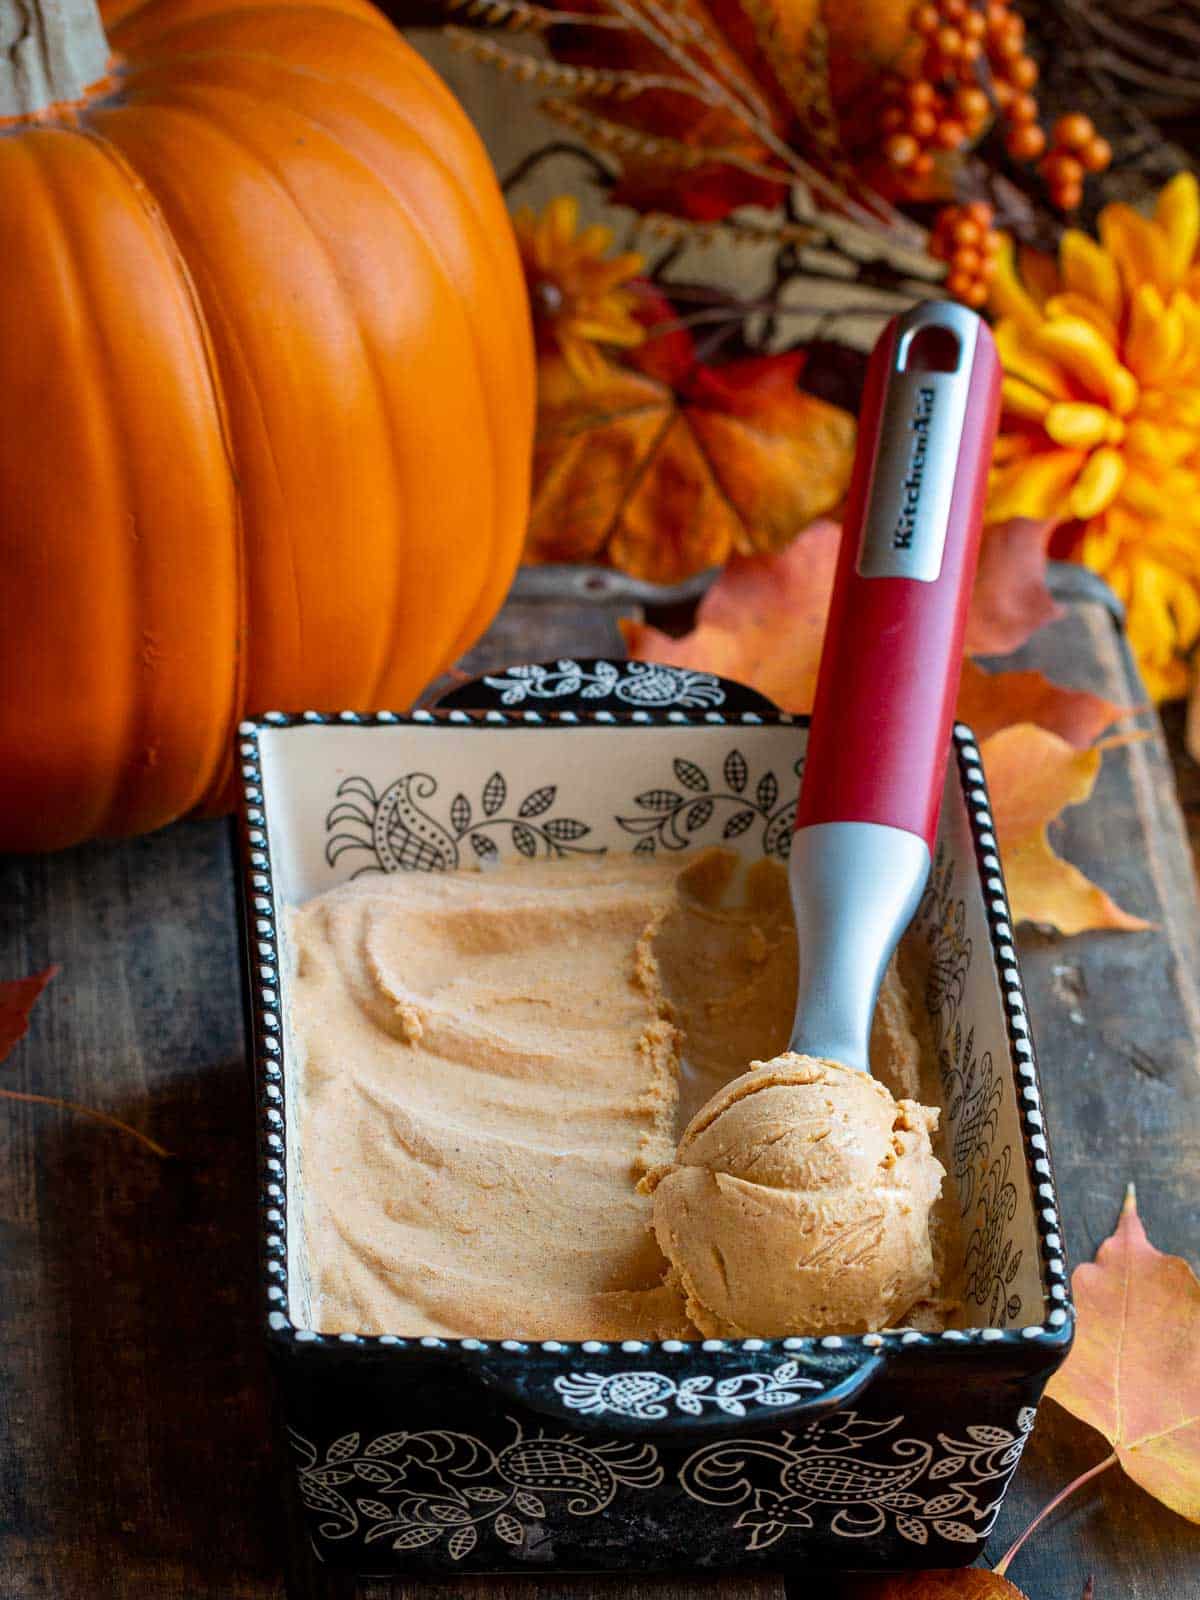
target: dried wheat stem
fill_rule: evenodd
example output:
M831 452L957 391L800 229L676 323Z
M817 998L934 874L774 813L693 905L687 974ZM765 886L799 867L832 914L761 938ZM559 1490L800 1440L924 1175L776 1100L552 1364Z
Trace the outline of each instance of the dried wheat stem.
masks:
M806 31L803 52L782 33L778 13L767 0L740 0L741 8L754 29L755 38L803 126L815 140L825 160L849 196L861 196L868 213L897 236L923 248L923 233L880 195L858 181L852 165L845 154L829 88L828 31L820 16L815 17Z
M1135 60L1151 68L1156 66L1171 74L1187 75L1194 65L1178 48L1172 49L1168 45L1157 46L1135 30L1125 26L1099 9L1089 6L1085 8L1076 3L1070 6L1085 19L1086 25L1097 35L1130 55Z
M666 91L698 99L703 99L696 87L684 79L662 75L568 65L510 48L472 30L453 25L445 25L442 30L455 49L520 81L563 92L628 100L643 94Z
M552 99L542 103L542 110L547 116L578 133L592 143L619 156L636 155L652 161L687 170L709 163L721 164L777 184L787 184L790 174L777 168L752 160L724 147L693 146L672 138L650 135L590 112L568 100Z
M815 193L822 194L828 203L853 215L866 227L878 229L882 220L849 196L801 157L761 118L749 115L744 106L731 95L718 80L692 59L653 21L628 0L606 0L614 12L623 17L661 50L684 71L692 73L698 84L707 89L712 97L746 127L748 131Z
M628 24L621 19L600 14L550 10L524 0L440 0L444 10L453 13L461 13L488 26L503 27L510 31L545 32L556 26L567 25L628 31Z
M610 7L687 73L706 91L710 100L718 103L793 170L798 159L795 154L775 133L769 122L755 113L706 68L692 59L660 25L654 0L646 0L648 10L644 12L629 0L606 0Z
M685 9L680 0L642 0L648 13L672 36L702 53L708 70L746 106L750 113L770 122L772 113L767 101L753 80L730 65L722 48L721 40L692 13Z
M634 237L644 234L653 239L664 240L690 240L702 246L724 239L744 245L782 244L805 245L819 242L824 236L818 228L799 224L783 222L773 226L755 223L731 216L712 222L701 223L660 213L645 213L635 224ZM687 298L686 291L680 290L678 298Z
M1167 94L1178 94L1186 88L1196 84L1196 78L1182 74L1156 72L1138 65L1111 51L1099 51L1092 59L1093 64L1116 78Z
M164 1160L172 1159L171 1152L161 1145L129 1124L108 1113L92 1107L58 1097L0 1087L0 1098L26 1103L42 1105L79 1115L129 1135L152 1153Z

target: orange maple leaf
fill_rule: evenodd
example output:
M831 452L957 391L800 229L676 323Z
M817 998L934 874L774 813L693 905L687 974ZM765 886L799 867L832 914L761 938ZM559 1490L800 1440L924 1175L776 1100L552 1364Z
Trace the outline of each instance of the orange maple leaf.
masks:
M1005 728L1021 722L1033 723L1055 734L1077 748L1086 749L1117 719L1129 715L1129 709L1084 690L1065 688L1035 670L988 672L968 657L964 659L957 705L958 718L969 725L981 741Z
M797 388L802 353L730 362L717 370L690 363L673 384L657 370L641 371L605 362L595 378L583 379L554 354L539 364L539 414L534 463L534 495L525 558L534 561L606 561L639 577L668 584L726 561L733 552L774 551L785 545L815 517L832 509L845 495L853 459L855 424L851 415ZM648 367L655 361L652 344L644 357Z
M1101 1433L1113 1448L1106 1465L1116 1461L1138 1485L1185 1518L1200 1523L1200 1281L1186 1260L1161 1252L1150 1243L1137 1211L1134 1187L1130 1184L1115 1233L1101 1245L1094 1262L1078 1266L1071 1281L1078 1314L1077 1334L1069 1357L1048 1383L1045 1394Z
M1014 919L1052 923L1068 934L1092 928L1142 929L1148 924L1122 911L1106 893L1050 848L1045 826L1068 804L1080 803L1090 795L1103 751L1086 746L1126 709L1086 692L1064 688L1033 671L989 674L968 660L965 664L958 714L979 734ZM630 657L718 673L754 687L788 711L810 712L841 533L836 523L827 520L814 524L780 555L732 560L699 605L695 629L678 640L642 624L622 624ZM1029 550L1035 544L1045 565L1044 539L1023 529L1012 539L1001 536L987 570L987 585L1004 585L1009 565L1018 571L1031 626L1045 613L1041 595L1029 580ZM1020 636L1020 611L996 606L977 588L973 603L975 637Z
M811 711L816 670L834 576L840 532L838 524L824 518L810 525L789 547L776 555L732 559L700 603L695 630L677 639L642 624L622 625L632 657L721 672L752 685L790 711ZM1057 612L1045 585L1047 527L1020 519L1020 526L998 525L987 530L967 624L967 651L976 654L1004 654L1016 648ZM1006 721L1032 720L1079 742L1089 742L1079 730L1093 728L1093 736L1122 712L1087 692L1062 689L1037 673L985 675L980 667L968 676L962 720L981 710L985 698L1011 710Z
M964 648L972 655L1005 655L1020 647L1036 629L1060 616L1061 610L1046 587L1047 549L1054 532L1054 522L1015 518L986 527L982 541Z
M629 654L633 658L715 672L754 687L785 710L810 712L840 540L839 525L824 519L811 526L780 556L732 560L700 601L694 630L677 639L644 624L621 622Z
M1067 935L1098 928L1141 930L1151 924L1122 910L1107 893L1054 851L1048 839L1047 826L1064 808L1088 800L1102 761L1102 748L1078 750L1054 733L1028 722L1002 729L979 744L991 798L994 823L1014 918L1052 925Z

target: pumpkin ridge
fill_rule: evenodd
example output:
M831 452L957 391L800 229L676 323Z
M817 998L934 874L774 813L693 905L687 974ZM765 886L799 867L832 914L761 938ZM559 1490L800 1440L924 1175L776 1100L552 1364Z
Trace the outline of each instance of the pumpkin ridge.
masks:
M395 207L410 234L436 267L439 276L447 282L454 282L439 246L407 199L362 152L339 143L330 129L293 103L287 104L287 114L323 135L344 159L352 159L360 171L370 179ZM452 308L472 356L474 380L483 432L487 440L487 480L497 477L497 442L484 399L486 390L477 334L456 296ZM331 279L345 292L348 310L354 298L337 259L307 213L302 196L281 170L265 168L272 182L287 197L330 270ZM394 414L385 370L371 341L365 338L353 317L347 317L355 326L358 343L378 397L379 411L389 436L395 439L400 421ZM496 508L494 487L490 490L491 514L480 516L478 525L492 533L486 557L475 563L480 572L475 599L481 597L495 563L495 533L501 519ZM371 706L378 698L388 667L387 651L389 635L399 625L394 617L391 630L380 630L379 665L370 678L371 687L354 697L357 703ZM222 122L183 99L170 98L172 108L193 110L211 129L216 128L235 141L243 156L249 148ZM232 100L240 98L253 108L259 102L247 89L223 83L216 92ZM456 658L461 631L440 654L439 673ZM276 62L255 58L256 62L273 68ZM354 92L355 85L337 85L343 91Z
M136 373L128 339L112 341L112 320L91 267L104 247L105 229L92 197L124 207L130 199L129 174L75 124L51 124L22 135L10 148L29 162L39 207L39 253L55 264L56 298L47 302L84 388L103 398L99 405L65 411L65 436L78 477L58 471L58 498L82 495L89 522L74 559L48 541L40 597L36 591L27 606L38 658L46 662L24 698L10 700L3 739L18 778L0 810L7 840L24 848L153 826L184 813L197 799L197 776L212 745L212 701L230 704L231 680L226 651L211 650L212 634L202 621L190 624L183 642L164 637L152 599L164 594L171 558L161 549L142 557L143 519L158 500L146 458L137 455L147 427L124 402L123 382ZM140 202L131 206L129 236L162 280L145 279L162 323L176 332L173 354L188 365L173 365L169 415L190 426L200 410L211 433L214 398L211 383L195 406L178 399L206 373L191 310L163 236ZM77 657L66 638L45 633L47 596L52 593L82 617ZM187 435L184 451L203 473L227 459L198 432ZM228 472L222 467L205 515L209 524L227 523L231 502ZM75 663L69 703L50 711L46 691L62 675L62 662ZM3 653L19 648L18 593L14 588ZM50 802L46 784L57 771L70 771L71 780ZM67 175L70 166L92 171L90 188L77 189ZM47 464L33 452L29 469L45 474ZM69 146L88 152L83 158L64 159ZM166 777L153 776L166 751ZM4 530L24 539L19 523ZM191 714L175 715L180 699Z
M416 144L420 133L398 108L358 83L335 79L304 64L281 61L267 52L217 46L212 49L182 53L150 68L165 72L168 80L161 95L130 83L139 104L162 104L203 117L207 126L215 126L213 118L172 91L169 77L177 64L213 59L240 60L270 72L311 79L351 99L360 95L379 115L394 121ZM505 590L510 557L519 555L525 537L521 519L505 515L507 495L493 494L494 514L479 521L489 532L489 546L478 563L479 575L470 612L443 657L439 673L471 643L493 615L504 594L489 594L495 573L503 574ZM357 163L380 187L431 256L445 281L454 284L453 262L403 190L388 175L367 150L345 144L338 129L308 108L289 103L288 113L318 131ZM489 479L500 479L503 473L502 453L492 417L482 401L487 392L490 369L474 322L456 303L455 310L472 353L475 384L480 396ZM433 151L426 151L466 210L482 246L489 249L492 241L457 173ZM361 703L369 707L376 703L387 664L385 660ZM256 103L249 89L222 83L218 93ZM376 377L378 365L365 342L361 348ZM502 539L506 524L515 529L506 546ZM285 183L283 187L302 212L293 190ZM337 262L323 250L336 275Z
M213 0L211 7L165 25L160 33L151 32L149 39L135 39L133 54L143 56L149 50L157 51L175 34L193 27L199 22L219 23L222 19L244 16L251 17L276 13L324 12L341 20L362 22L372 28L374 33L390 37L398 36L394 27L370 0L306 0L301 4L292 4L287 0L261 0L257 3L230 4L225 0ZM156 11L173 9L177 0L136 0L122 9L116 0L100 0L100 9L111 45L122 32L136 34L139 29L154 28ZM110 23L110 16L119 11L118 15Z
M390 440L404 442L392 392L381 378L381 369L373 344L364 337L339 259L314 224L305 196L261 148L248 141L238 113L261 110L261 99L243 84L187 79L173 83L170 63L162 63L162 81L129 97L139 111L168 109L175 116L192 119L253 165L289 209L321 257L338 292L376 398L375 409L378 424ZM474 335L457 302L457 296L442 291L450 287L425 230L414 228L410 211L394 200L392 190L357 150L344 146L290 103L275 110L320 135L341 165L350 161L394 211L397 226L435 269L445 310L453 302L460 335L466 348L474 348ZM425 625L437 664L433 676L454 658L456 638L444 630L443 617L454 616L456 608L437 605L426 614ZM377 624L372 638L374 661L364 677L377 686L388 669L387 645L401 627L393 613L387 629ZM490 425L480 380L464 391L480 428ZM296 589L294 611L299 659L312 653L303 640L303 589ZM473 550L471 562L460 560L453 571L460 592L483 561ZM338 704L366 704L368 690L344 685L332 692ZM249 710L261 709L264 692L249 684ZM485 480L480 492L495 506L495 485ZM404 594L395 582L393 607L404 604ZM494 516L481 516L475 526L490 526ZM442 632L445 640L435 652L431 642ZM331 691L323 690L320 697L327 699Z
M238 696L234 704L223 741L225 752L209 788L198 803L200 811L226 809L232 798L227 792L233 765L232 738L236 723L247 714L250 696L249 675L249 624L248 609L250 557L244 509L239 491L237 522L239 533L237 553L240 580L238 592L238 635L234 642ZM255 368L238 334L236 318L225 312L222 295L211 278L203 289L195 269L189 263L189 280L202 305L211 305L223 330L222 344L229 346L229 359L242 374L245 393L253 403L259 437L281 500L284 496L286 474L281 471L264 408L260 400ZM290 542L284 541L292 612L297 639L303 632L300 585ZM194 109L171 100L171 112L211 129L210 122ZM213 338L213 361L218 377L222 377L222 363L217 341ZM138 172L136 161L112 139L132 171ZM211 338L212 315L206 311L204 327ZM276 586L271 597L277 606L281 595ZM151 186L139 175L140 183L149 191ZM164 213L164 223L175 240ZM230 452L236 462L236 449Z
M520 519L505 517L507 496L497 492L493 498L493 516L482 520L491 535L472 607L443 661L441 671L471 644L493 615L504 594L490 595L494 573L507 573L510 555L520 556L525 531ZM383 188L430 253L448 282L455 283L454 265L424 217L367 150L355 147L353 157ZM457 173L432 150L428 155L462 202L483 247L491 254L492 239ZM416 142L420 134L401 110L351 80L336 84L339 92L349 98L361 96L382 115L396 123ZM457 305L458 314L473 355L473 369L481 398L487 391L490 367L474 321ZM491 479L498 480L503 474L503 457L493 420L483 404L483 426ZM341 136L338 129L309 110L291 106L292 112L336 142ZM289 74L328 84L329 78L305 65L289 63ZM504 549L502 535L507 522L515 528L511 551ZM254 60L274 69L278 64L270 57L253 56ZM377 677L367 703L373 706L381 686Z
M90 123L85 110L77 131L94 145L126 178L139 206L162 239L191 310L198 333L232 493L230 497L234 520L233 545L236 561L235 591L237 596L236 638L232 641L232 685L224 731L217 737L211 759L207 760L192 797L181 814L204 809L228 783L233 732L242 715L245 689L246 652L242 646L247 626L245 572L247 558L243 507L238 488L237 462L218 359L203 302L189 264L153 192L123 151Z
M461 628L446 664L457 658L491 621L512 580L507 574L525 546L526 516L506 516L506 496L498 501L492 557L484 566L484 577L475 604ZM460 197L496 272L508 275L524 306L526 291L519 261L508 234L498 235L479 206L479 194L436 149L430 149L427 155ZM422 86L442 100L446 113L464 122L463 131L477 147L482 159L488 159L476 132L441 78L410 50L413 59L400 62L411 76L419 66ZM386 98L358 80L340 83L341 92L361 97L418 142L423 134L406 106ZM516 360L526 367L526 403L531 427L535 402L535 373L531 359L532 343L526 326L526 337L509 340L505 368L509 382L513 381ZM403 195L400 201L442 261L441 250ZM297 76L311 76L318 82L325 76L307 64L291 63L291 69ZM526 462L519 490L521 504L528 505L529 466ZM502 461L490 416L486 420L495 461ZM393 186L370 157L356 151L380 177L391 192ZM477 351L480 347L474 326L468 318L468 332ZM502 540L506 526L512 530L507 541Z
M503 199L480 140L448 87L365 0L99 0L118 71L104 86L50 98L45 114L0 136L0 254L12 259L23 293L0 302L0 470L0 544L8 574L0 592L0 663L22 688L0 711L0 842L17 849L59 848L98 833L144 833L194 809L227 806L238 759L234 725L246 707L379 703L401 707L488 621L513 573L526 524L534 401L534 354L524 282ZM51 28L88 0L19 0Z
M483 163L489 161L479 135L445 82L385 20L381 30L372 25L382 20L372 5L348 15L329 4L270 4L216 9L202 18L191 18L181 29L255 17L273 22L284 14L335 17L342 28L357 21L366 24L372 74L385 56L389 71L399 76L442 115L456 124L456 131ZM271 40L261 48L248 48L244 43L219 41L211 51L233 59L264 60L289 74L306 75L340 93L351 89L371 107L394 118L418 141L426 140L426 130L394 82L382 88L355 72L330 76L317 59L281 56ZM426 155L450 176L490 246L497 242L497 222L508 223L499 193L464 181L458 167L426 143ZM489 250L497 268L524 302L524 281L515 249ZM206 49L178 49L145 57L142 67L170 70L174 62L199 59L210 51ZM531 340L514 342L513 358L520 361L528 378L530 413L532 417L534 375ZM150 0L150 4L171 3L175 0Z
M103 781L94 773L88 796L89 813L85 826L89 834L104 832L114 811L116 799L123 780L124 768L114 761L109 764ZM83 276L78 267L76 250L63 216L61 196L56 193L51 183L47 182L47 191L54 199L49 209L68 258L72 262L74 280L79 281ZM130 745L133 720L127 695L120 742L126 748ZM90 344L94 352L99 340L99 322L94 316L85 319L91 330ZM118 452L114 441L109 439L106 448L110 469ZM41 151L36 148L36 141L30 141L32 159L40 166ZM79 129L65 125L60 131L68 136L79 137ZM94 357L91 365L102 372L104 363Z
M131 57L133 68L170 70L176 62L199 60L209 55L263 61L290 74L311 76L314 80L339 91L353 90L373 107L397 119L417 139L423 138L424 131L394 94L389 97L361 79L327 74L314 61L283 58L269 49L250 49L240 44L219 43L210 49L174 50L162 56ZM437 103L440 110L455 121L482 160L489 160L479 135L445 82L386 21L381 31L369 26L370 43L373 57L378 60L381 42L392 46L388 63ZM272 19L280 15L304 12L338 17L339 22L372 22L382 20L373 6L366 7L371 15L347 14L328 4L305 4L293 7L279 3L215 10L202 20L206 22L256 16ZM486 214L477 207L480 195L474 186L463 183L457 169L431 147L426 151L443 171L449 172L489 240L493 236ZM508 259L510 281L524 293L523 282L515 250L502 252ZM195 27L197 19L191 19L179 29ZM173 3L173 0L147 0L148 4ZM528 362L531 387L533 380L532 359Z

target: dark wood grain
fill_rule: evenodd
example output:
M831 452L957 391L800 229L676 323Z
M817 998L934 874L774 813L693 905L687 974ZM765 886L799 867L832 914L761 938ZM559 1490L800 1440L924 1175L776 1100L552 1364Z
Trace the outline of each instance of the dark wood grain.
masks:
M186 1600L273 1593L279 1566L276 1501L268 1467L260 1342L255 1324L251 1107L242 1048L227 829L223 823L188 823L151 839L5 863L0 892L6 921L2 975L16 975L58 960L64 969L37 1007L28 1039L3 1067L6 1084L75 1099L120 1115L171 1148L176 1158L164 1164L129 1138L54 1110L9 1103L0 1108L0 1189L4 1234L0 1286L3 1352L1 1596L147 1596Z
M243 1057L227 832L223 823L186 823L149 839L2 864L0 976L19 976L56 960L64 969L37 1008L29 1037L1 1070L10 1086L71 1097L122 1115L176 1152L165 1165L124 1137L56 1111L7 1102L0 1122L0 1600L277 1600L284 1594L285 1516L269 1460L254 1273L249 1095ZM1149 740L1108 756L1095 803L1066 815L1060 845L1126 904L1160 923L1155 934L1022 939L1073 1260L1088 1257L1113 1225L1127 1178L1135 1178L1150 1233L1164 1249L1195 1251L1200 1092L1198 1087L1200 919L1167 753L1154 717L1142 718ZM1094 1570L1097 1600L1147 1600L1200 1593L1200 1535L1113 1473L1039 1534L1013 1573L1034 1600L1073 1600ZM424 1600L440 1592L473 1600L704 1600L781 1600L780 1580L486 1580L443 1588L330 1585L291 1544L292 1595ZM509 608L469 664L472 671L524 659L616 649L612 612L542 604ZM1099 1438L1047 1404L990 1549L997 1554L1040 1503L1103 1452ZM1039 636L1026 655L1053 675L1126 699L1117 639L1104 613L1088 604ZM837 1585L804 1581L803 1594L834 1594Z
M1103 933L1064 939L1022 930L1020 942L1071 1263L1088 1260L1115 1225L1127 1182L1136 1182L1141 1215L1156 1245L1196 1261L1200 1227L1200 926L1192 861L1173 781L1171 758L1156 714L1147 711L1121 727L1142 730L1145 740L1107 754L1092 802L1068 811L1053 830L1055 847L1102 883L1123 906L1156 922L1157 930L1142 934ZM1174 1515L1114 1470L1096 1480L1032 1538L1010 1574L1035 1600L1076 1600L1089 1573L1096 1574L1095 1600L1156 1600L1200 1596L1200 1531ZM1012 665L1035 666L1057 681L1087 687L1125 705L1142 698L1108 614L1096 605L1073 606L1059 622L1041 631ZM1056 1490L1109 1453L1101 1437L1051 1403L1046 1403L988 1549L995 1559Z

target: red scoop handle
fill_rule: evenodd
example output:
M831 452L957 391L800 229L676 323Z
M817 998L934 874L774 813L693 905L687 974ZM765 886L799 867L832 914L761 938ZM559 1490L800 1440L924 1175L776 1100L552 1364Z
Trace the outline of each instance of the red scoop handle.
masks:
M836 822L874 822L916 834L933 850L960 676L967 611L976 568L988 474L997 424L1001 372L991 334L981 319L955 303L929 302L889 323L870 358L856 455L820 667L796 828Z

